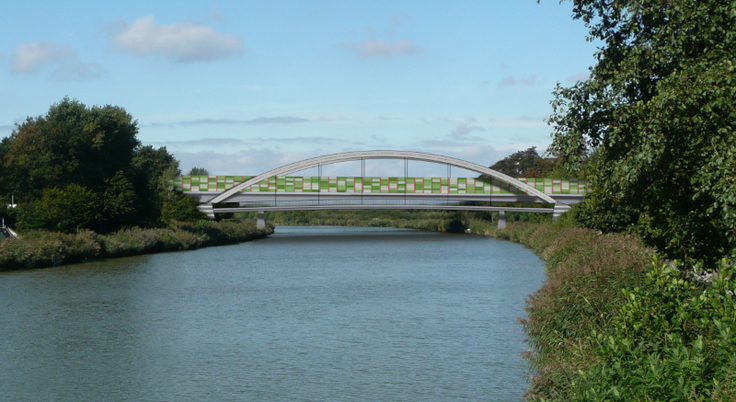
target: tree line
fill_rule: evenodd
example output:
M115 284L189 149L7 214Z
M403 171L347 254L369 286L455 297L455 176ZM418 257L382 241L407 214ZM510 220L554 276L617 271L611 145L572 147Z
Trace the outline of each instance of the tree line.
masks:
M124 227L157 227L173 220L194 220L204 218L196 209L196 201L172 190L170 179L180 174L179 163L164 147L143 146L137 138L138 130L137 121L121 107L108 105L89 107L76 100L66 97L42 116L28 118L0 142L0 215L20 229L42 229L70 233L84 228L104 233L118 230ZM18 208L8 208L12 198L18 204Z

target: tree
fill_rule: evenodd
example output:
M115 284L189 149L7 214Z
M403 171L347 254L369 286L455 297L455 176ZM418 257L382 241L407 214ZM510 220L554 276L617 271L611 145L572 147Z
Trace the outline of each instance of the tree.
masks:
M192 168L191 168L188 174L190 176L208 176L209 174L208 170L206 168L194 167Z
M577 215L583 224L609 231L635 230L649 243L673 257L695 257L711 261L729 253L736 247L736 69L733 59L736 54L736 4L720 0L654 0L643 2L627 0L574 0L574 18L583 20L589 29L589 39L603 41L589 79L568 88L557 86L550 124L555 125L553 141L549 150L571 169L579 165L588 151L595 150L599 157L593 167L593 187Z
M102 218L100 223L103 230L108 231L113 231L124 226L130 226L133 222L134 214L136 210L136 200L138 196L135 192L132 183L125 176L123 171L119 171L112 178L106 179L104 188L100 196L101 200Z
M165 224L162 208L168 202L167 217L199 219L189 204L180 200L181 195L172 193L171 179L179 173L179 163L164 147L157 149L150 146L141 146L137 138L137 122L122 108L116 106L88 107L78 101L66 98L51 107L46 115L28 119L14 130L11 136L0 141L0 203L14 193L21 206L12 218L18 218L22 227L62 231L89 229L106 232L114 231L126 226L156 226Z
M133 182L139 205L136 218L139 225L148 226L156 226L162 224L162 207L168 196L173 191L171 179L180 174L178 161L163 146L157 149L149 145L138 148L132 162L132 166L134 173L134 178Z
M100 200L98 195L85 187L77 184L71 184L64 189L54 188L48 188L43 190L41 198L23 206L23 210L20 226L25 229L44 229L69 233L81 229L91 229L99 219L100 209Z
M78 101L66 98L52 106L46 115L28 119L14 130L2 147L3 167L6 172L6 180L11 181L16 185L16 189L28 199L33 199L40 196L45 187L64 186L74 183L84 186L94 191L99 191L104 185L105 180L114 176L119 171L129 168L135 150L139 145L137 138L137 123L124 109L114 106L88 107Z
M179 193L174 193L164 201L162 209L162 218L164 222L183 221L195 221L208 218L201 212L196 208L200 203L192 197Z
M537 152L535 147L531 147L526 150L516 152L509 156L495 163L490 168L515 178L522 177L531 178L550 177L549 175L555 167L555 159L551 158L542 158Z

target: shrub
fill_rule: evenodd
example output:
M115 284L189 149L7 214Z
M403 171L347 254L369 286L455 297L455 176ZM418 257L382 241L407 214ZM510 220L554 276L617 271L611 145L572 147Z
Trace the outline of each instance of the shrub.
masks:
M27 231L22 238L10 238L0 242L0 270L30 268L35 268L77 262L97 256L100 251L97 234L87 231L76 234L68 234L40 231Z
M24 232L22 237L7 239L0 242L0 270L46 267L62 264L77 262L96 257L119 257L166 251L194 249L200 247L241 242L263 237L271 232L271 227L260 231L256 230L254 222L225 221L220 222L201 221L197 223L175 223L170 228L144 229L136 227L123 230L107 235L98 235L90 231L82 231L75 234L67 234L37 230Z
M719 274L711 281L693 280L685 269L685 264L676 261L671 267L656 259L647 272L646 281L642 286L623 291L626 302L606 330L594 332L590 338L598 363L584 372L573 394L579 400L720 400L736 400L736 385L733 380L736 369L736 291L736 267L727 260L722 260L717 267Z

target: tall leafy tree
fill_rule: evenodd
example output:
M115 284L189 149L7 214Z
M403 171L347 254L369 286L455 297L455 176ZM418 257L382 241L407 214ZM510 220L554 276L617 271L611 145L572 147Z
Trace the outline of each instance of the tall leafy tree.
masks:
M577 217L586 225L610 231L635 230L651 244L675 257L691 256L711 260L727 254L736 247L736 65L736 3L722 0L574 0L574 18L583 20L589 29L589 39L603 42L596 55L597 60L589 79L567 88L557 86L550 123L555 126L550 152L561 157L562 162L573 168L582 162L582 156L592 149L599 155L593 169L595 174L593 191L586 199Z
M544 158L539 155L535 146L522 151L518 151L494 164L489 168L513 177L525 177L530 178L549 177L555 166L556 159L552 158Z
M137 138L137 122L122 108L116 106L88 107L78 101L66 98L51 107L46 115L28 119L16 128L11 135L0 142L0 202L6 203L14 192L21 205L18 215L19 225L24 228L37 228L69 232L81 229L90 229L107 232L127 226L155 226L164 224L167 219L197 219L201 217L192 202L173 192L170 179L179 174L179 162L164 147L157 149L150 146L141 146Z
M179 175L179 162L164 147L156 148L149 145L138 148L132 161L132 167L134 174L134 185L136 194L139 194L137 215L136 220L140 225L149 226L155 226L161 223L162 211L163 204L169 193L174 189L170 189L173 177Z
M135 150L140 144L136 137L138 132L137 123L124 109L114 106L88 107L78 101L66 98L52 106L46 115L28 119L14 130L4 147L3 165L9 180L13 182L19 192L29 199L37 198L45 187L64 186L75 183L96 191L103 187L106 179L113 177L118 171L125 170L130 166Z
M194 167L192 168L191 168L188 174L190 176L208 176L209 174L208 170L206 168Z

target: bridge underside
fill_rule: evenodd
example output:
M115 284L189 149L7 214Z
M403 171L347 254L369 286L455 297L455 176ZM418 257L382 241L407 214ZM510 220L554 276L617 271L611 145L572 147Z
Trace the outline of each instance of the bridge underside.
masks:
M277 197L282 199L274 201L275 196L261 197L260 202L254 201L251 194L248 204L242 204L237 207L226 207L216 208L211 204L202 204L197 208L213 220L216 213L258 212L257 226L260 230L265 227L264 211L324 210L442 210L465 211L499 211L498 228L505 228L505 211L544 213L551 213L553 221L571 208L568 204L557 202L552 208L540 207L523 207L493 206L488 197L476 197L466 201L467 196L455 197L444 196L440 197L407 197L401 200L395 199L388 200L377 197L369 199L346 195L327 197ZM524 196L515 195L507 197L499 197L493 202L544 202L527 200ZM483 201L488 202L488 205L463 205L469 203ZM582 200L568 198L569 203L577 203Z

